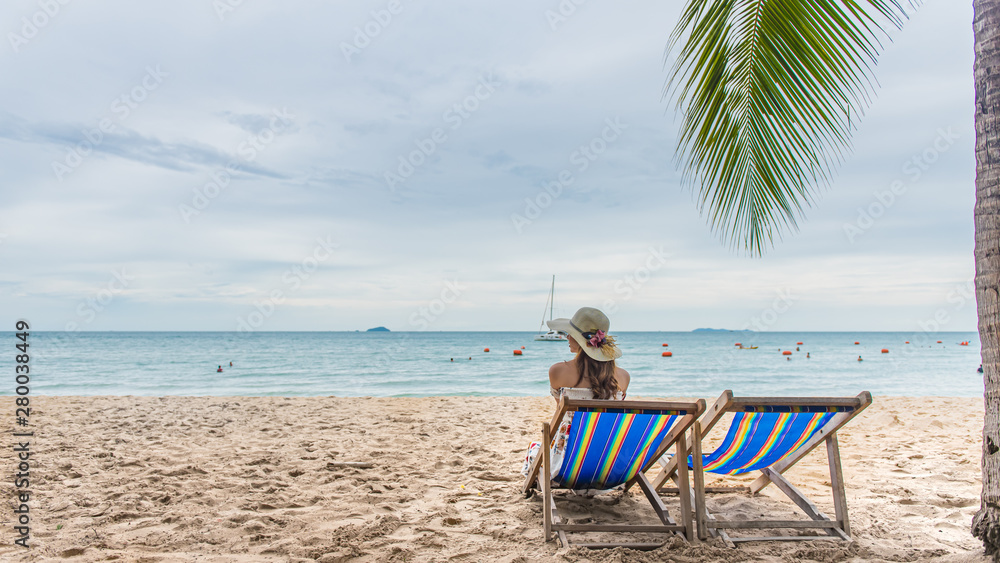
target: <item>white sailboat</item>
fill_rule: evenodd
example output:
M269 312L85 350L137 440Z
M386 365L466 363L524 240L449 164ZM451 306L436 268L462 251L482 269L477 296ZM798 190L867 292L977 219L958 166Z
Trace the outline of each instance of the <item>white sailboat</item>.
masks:
M567 341L567 336L564 334L557 331L551 330L543 333L545 325L544 310L543 313L543 318L539 332L534 338L535 341L544 341L563 342ZM553 274L551 290L546 303L549 314L549 320L553 320L554 298L554 281L555 277Z

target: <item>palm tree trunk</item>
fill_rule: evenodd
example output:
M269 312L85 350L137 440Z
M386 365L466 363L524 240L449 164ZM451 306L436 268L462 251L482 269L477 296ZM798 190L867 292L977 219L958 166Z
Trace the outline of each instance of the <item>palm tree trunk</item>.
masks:
M1000 561L1000 0L974 0L975 61L974 66L976 147L975 259L976 263L976 289L985 389L985 418L983 438L981 507L973 519L972 533L982 540L987 554L993 555L995 561Z

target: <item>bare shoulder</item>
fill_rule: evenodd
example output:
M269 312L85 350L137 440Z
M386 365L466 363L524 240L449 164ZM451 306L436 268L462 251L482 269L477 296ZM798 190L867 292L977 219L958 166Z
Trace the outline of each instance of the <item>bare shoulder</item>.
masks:
M549 378L551 387L555 389L562 387L571 387L577 379L575 371L571 362L563 361L552 365L549 369Z
M616 367L615 376L620 390L625 391L628 387L630 380L630 374L624 369L620 367Z

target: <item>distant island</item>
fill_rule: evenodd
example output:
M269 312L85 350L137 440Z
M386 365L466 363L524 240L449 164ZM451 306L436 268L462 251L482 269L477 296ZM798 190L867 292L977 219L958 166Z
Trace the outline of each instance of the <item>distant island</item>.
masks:
M692 330L692 332L753 332L748 329L735 330L727 329L701 328Z
M371 328L366 331L367 332L390 332L390 329L387 328L383 326L378 326L380 327Z

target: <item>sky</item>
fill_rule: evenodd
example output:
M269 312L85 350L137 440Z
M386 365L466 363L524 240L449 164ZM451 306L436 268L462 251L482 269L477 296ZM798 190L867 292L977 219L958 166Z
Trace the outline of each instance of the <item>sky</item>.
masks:
M554 274L556 316L570 316L580 306L600 307L610 316L613 330L689 330L701 327L782 331L976 330L973 238L974 152L971 3L928 0L888 42L876 70L878 94L859 123L850 153L799 223L760 258L747 257L722 244L701 215L674 157L680 117L664 94L664 46L680 12L681 2L545 0L495 3L391 1L280 3L261 0L179 0L163 3L10 0L0 10L5 45L0 46L0 306L9 325L26 318L35 330L106 330L319 331L387 327L393 330L537 330Z

